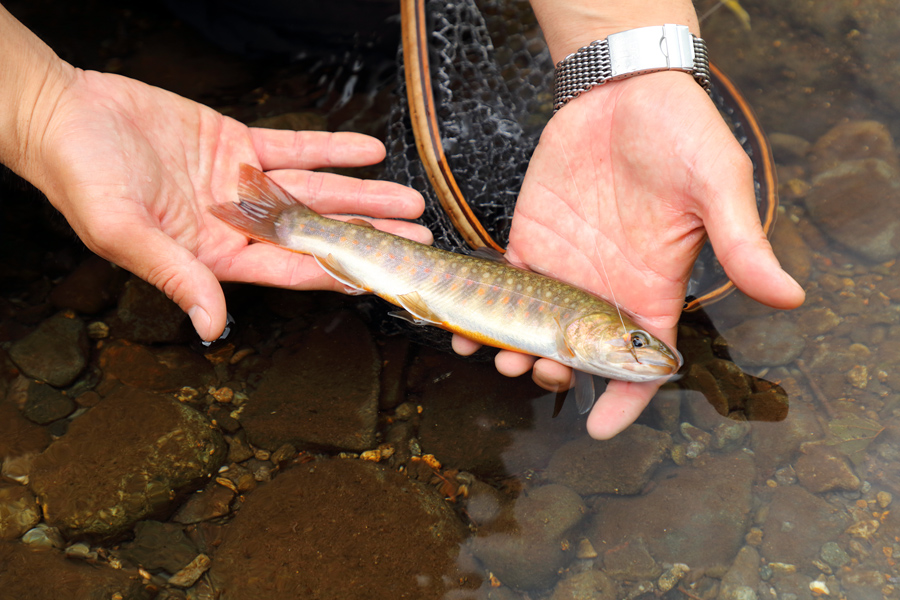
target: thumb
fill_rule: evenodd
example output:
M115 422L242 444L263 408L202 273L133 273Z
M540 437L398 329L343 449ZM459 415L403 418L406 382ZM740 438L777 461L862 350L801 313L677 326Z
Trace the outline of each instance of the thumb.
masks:
M107 258L158 288L177 304L190 317L193 326L201 338L207 341L213 341L221 335L226 325L226 304L222 288L212 271L193 254L159 229L143 228L130 234L128 243L120 245L118 254Z
M705 190L717 190L707 194L706 201L699 203L707 208L702 216L705 228L717 257L731 281L744 293L763 304L780 309L796 308L804 302L805 294L801 286L786 272L782 269L762 228L757 209L752 168L745 154L741 151L742 160L731 163L724 168L709 162Z

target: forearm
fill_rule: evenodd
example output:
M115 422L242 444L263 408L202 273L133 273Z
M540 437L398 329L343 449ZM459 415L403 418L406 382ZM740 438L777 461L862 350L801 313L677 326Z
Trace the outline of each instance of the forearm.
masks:
M74 69L62 60L43 42L10 14L4 7L0 5L0 162L27 179L33 180L41 153L39 141L42 137L57 98L74 75Z
M530 0L555 62L595 40L602 39L615 32L645 26L669 23L688 25L694 35L699 35L699 25L691 0Z

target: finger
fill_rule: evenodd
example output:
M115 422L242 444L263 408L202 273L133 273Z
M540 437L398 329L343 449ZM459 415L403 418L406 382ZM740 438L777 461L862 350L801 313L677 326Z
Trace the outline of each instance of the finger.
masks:
M189 251L160 230L152 227L129 228L127 233L128 239L120 242L108 238L98 253L158 288L188 314L198 335L207 342L218 338L224 330L226 322L226 307L225 298L219 282L210 269Z
M534 365L537 358L533 356L508 350L501 350L495 357L495 366L500 374L510 377L517 377L531 370Z
M534 365L532 378L541 388L554 392L570 388L573 383L573 373L571 368L549 359L542 358L536 361Z
M609 439L621 432L635 421L655 394L662 382L633 383L613 380L609 382L605 391L596 402L589 416L586 424L589 435L595 439L602 440Z
M263 170L284 169L313 169L327 167L349 167L370 165L382 161L386 153L383 144L375 138L358 133L342 132L292 131L250 128L251 139Z
M300 170L279 170L266 173L275 181L302 202L320 213L346 213L366 215L383 218L394 218L411 219L419 217L424 210L424 200L421 194L411 188L392 182L360 179L333 174Z
M453 334L451 342L451 346L454 352L463 356L469 356L473 354L481 348L482 344L468 338L459 334Z
M742 159L727 163L727 168L720 168L708 173L706 189L709 202L705 204L704 225L716 255L732 282L747 295L766 305L783 309L797 308L803 302L805 294L801 286L782 269L761 226L756 204L751 166L742 151Z

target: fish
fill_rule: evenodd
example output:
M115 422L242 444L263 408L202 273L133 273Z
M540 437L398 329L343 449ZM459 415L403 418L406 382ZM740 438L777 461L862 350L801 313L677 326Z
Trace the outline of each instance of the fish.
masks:
M592 375L633 382L653 381L674 375L683 364L680 353L641 328L628 315L600 297L579 288L501 261L449 252L381 231L362 219L336 220L318 214L253 166L240 165L237 200L209 206L214 215L249 238L313 257L325 272L344 285L349 294L374 294L402 309L390 314L416 324L436 326L487 345L551 359L574 368L576 405L581 413L587 412L595 401Z

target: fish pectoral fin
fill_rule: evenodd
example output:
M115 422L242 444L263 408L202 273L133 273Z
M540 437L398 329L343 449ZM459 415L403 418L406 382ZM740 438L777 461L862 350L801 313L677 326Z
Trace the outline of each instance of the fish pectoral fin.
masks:
M557 328L556 343L557 351L561 357L568 358L575 358L575 353L569 345L565 335L565 332L558 318L554 317Z
M407 313L413 317L415 323L420 324L425 323L440 326L443 324L441 319L427 305L419 293L415 291L397 296L397 300L400 305Z
M354 217L348 220L347 223L369 228L371 229L375 229L374 225L369 222L359 218Z
M594 404L596 397L592 375L575 369L574 374L575 383L574 388L576 407L579 414L584 414L590 411Z
M353 295L359 295L368 293L361 283L354 279L331 253L324 258L314 255L316 261L322 269L332 277L347 287L346 293Z

